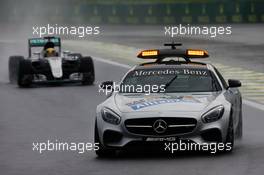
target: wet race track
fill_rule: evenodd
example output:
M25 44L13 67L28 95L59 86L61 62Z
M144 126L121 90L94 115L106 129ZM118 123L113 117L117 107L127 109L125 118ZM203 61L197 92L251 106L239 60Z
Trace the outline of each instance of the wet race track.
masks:
M26 55L26 44L27 35L20 37L20 42L15 42L17 38L7 37L2 35L0 42L0 156L0 170L2 175L17 174L31 175L36 174L87 174L91 175L144 174L156 175L165 174L235 174L239 175L244 174L262 174L264 169L264 109L260 107L255 107L246 103L243 106L244 133L243 140L236 147L233 153L229 154L212 155L204 154L179 154L171 156L152 153L123 154L115 158L103 159L97 158L93 151L87 151L81 154L76 151L68 151L46 152L40 153L32 150L32 142L46 142L47 140L69 142L93 142L95 112L96 106L106 98L104 95L98 93L98 83L107 80L114 80L118 81L128 69L125 67L100 60L107 58L104 54L95 53L96 57L102 58L99 60L95 59L95 69L96 81L93 86L68 85L66 86L39 86L31 88L19 88L15 85L10 84L8 80L8 69L7 65L9 56L15 54L22 54ZM253 47L255 44L239 44L243 41L238 41L234 44L230 40L226 47L234 47L228 50L223 46L224 42L215 40L207 43L198 38L194 40L186 39L181 40L191 45L202 43L203 48L208 46L212 50L218 54L223 51L225 56L230 55L230 65L240 64L239 67L244 67L248 64L244 56L238 64L239 58L234 54L234 50L243 50L243 48ZM128 28L122 27L121 30L128 31L120 40L111 32L107 33L105 37L106 42L138 48L148 48L155 47L165 40L160 41L159 36L155 37L147 36L137 40L133 34L133 28L130 33ZM262 43L255 45L255 50L250 52L253 58L256 53L255 60L249 65L249 69L255 71L263 73L263 49L258 49ZM68 48L74 50L79 50L83 53L87 53L86 49L79 47L68 40ZM228 59L222 59L220 64L229 64ZM222 49L218 52L216 50L217 46ZM104 41L103 36L97 40ZM264 26L256 26L258 30ZM107 55L110 57L115 57L115 55ZM262 60L258 59L262 54ZM238 33L235 37L240 38ZM110 29L113 31L117 29Z

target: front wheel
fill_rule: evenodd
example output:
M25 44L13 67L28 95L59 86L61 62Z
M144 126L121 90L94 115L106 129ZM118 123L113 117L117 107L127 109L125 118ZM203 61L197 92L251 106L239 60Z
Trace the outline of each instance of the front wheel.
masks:
M100 149L95 150L96 155L99 157L111 157L115 156L116 152L115 150L111 149L104 148L106 147L101 143L98 132L97 122L95 122L94 138L94 143L97 143L99 148Z
M18 78L18 65L21 60L24 60L24 57L22 56L11 56L10 55L8 64L9 72L9 79L10 83L16 83Z
M225 145L228 145L228 149L225 150L225 152L232 152L234 147L234 131L233 124L233 120L232 116L230 116L230 120L229 122L227 134L226 138Z
M241 104L239 115L239 121L237 131L237 135L238 139L242 139L243 135L243 123L242 110L242 106Z
M80 72L83 73L82 84L85 85L92 85L94 83L95 77L94 69L94 65L93 61L91 57L82 57L80 63Z

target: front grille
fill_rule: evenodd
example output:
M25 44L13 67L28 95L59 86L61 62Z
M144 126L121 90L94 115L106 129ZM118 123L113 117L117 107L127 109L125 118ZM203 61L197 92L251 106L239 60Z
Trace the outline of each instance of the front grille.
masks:
M153 136L160 136L171 135L187 133L192 132L196 126L197 122L197 120L193 118L182 118L176 117L178 118L168 117L163 117L159 118L145 118L133 119L129 119L125 121L125 126L129 132L136 134L142 135ZM153 125L157 120L161 121L161 120L165 122L167 126L164 132L158 132L154 129Z

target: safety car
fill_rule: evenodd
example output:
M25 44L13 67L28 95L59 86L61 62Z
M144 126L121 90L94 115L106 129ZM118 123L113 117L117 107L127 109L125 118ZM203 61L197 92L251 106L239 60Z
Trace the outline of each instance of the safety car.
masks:
M158 143L171 142L183 142L200 144L222 143L226 149L222 150L230 153L233 149L235 140L242 137L242 99L241 94L238 88L241 84L240 80L229 79L228 84L215 66L205 61L198 61L210 56L207 51L199 49L187 49L179 48L181 44L174 43L164 44L171 48L144 50L139 53L138 57L144 59L153 59L154 61L146 62L133 67L124 76L118 86L112 81L103 82L99 87L105 90L111 89L111 93L106 100L97 106L95 123L94 140L99 145L99 149L95 151L98 156L104 156L113 155L119 150L142 147L148 145L147 149L152 145Z

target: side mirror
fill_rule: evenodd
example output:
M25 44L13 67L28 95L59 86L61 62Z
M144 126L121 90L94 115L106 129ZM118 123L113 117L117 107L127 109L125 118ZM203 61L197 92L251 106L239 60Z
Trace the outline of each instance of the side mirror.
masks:
M114 85L113 81L104 81L106 82L102 82L100 85L100 88L105 89L113 89L113 85Z
M238 80L233 79L229 79L228 82L228 86L231 88L241 87L241 82Z

